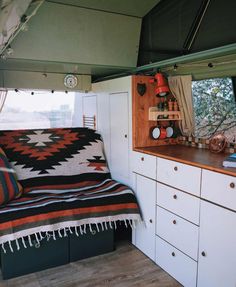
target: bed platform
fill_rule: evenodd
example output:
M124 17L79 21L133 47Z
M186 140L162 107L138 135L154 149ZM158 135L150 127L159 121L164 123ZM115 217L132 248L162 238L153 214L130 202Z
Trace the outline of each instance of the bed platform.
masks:
M114 242L114 231L110 229L99 232L97 232L93 226L93 234L87 229L87 233L79 237L74 234L68 234L68 236L62 237L56 236L56 241L51 237L46 237L39 242L38 244L36 240L33 240L33 245L26 248L20 243L20 249L17 250L16 242L12 242L13 249L18 251L11 252L9 246L6 247L6 254L1 249L1 261L2 279L8 279L27 274L62 265L75 261L103 254L114 251L115 247ZM25 238L26 243L29 238Z

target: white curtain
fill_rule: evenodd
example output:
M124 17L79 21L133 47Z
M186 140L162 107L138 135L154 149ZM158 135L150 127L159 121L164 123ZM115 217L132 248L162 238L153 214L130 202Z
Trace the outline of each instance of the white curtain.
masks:
M5 102L7 95L7 90L0 90L0 112L1 112Z
M182 121L180 121L180 129L183 135L186 136L191 136L194 132L194 114L193 109L192 88L192 76L188 75L186 76L177 76L169 77L168 80L170 90L173 95L177 100L179 107L179 109L181 113Z

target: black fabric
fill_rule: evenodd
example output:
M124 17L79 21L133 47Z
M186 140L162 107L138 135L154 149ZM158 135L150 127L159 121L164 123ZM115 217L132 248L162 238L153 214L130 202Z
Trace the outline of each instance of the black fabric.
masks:
M185 53L184 48L184 44L193 23L197 15L202 3L202 0L163 0L158 4L143 18L140 43L138 66L144 65L150 63L183 55ZM236 42L236 36L235 32L236 24L236 19L235 15L236 7L236 1L234 0L223 1L219 0L211 0L210 4L204 17L196 38L190 51L192 53L231 44Z

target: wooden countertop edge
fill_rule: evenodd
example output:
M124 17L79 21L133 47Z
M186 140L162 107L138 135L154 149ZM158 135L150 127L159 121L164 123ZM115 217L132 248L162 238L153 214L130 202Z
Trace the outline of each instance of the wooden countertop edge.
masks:
M236 171L234 172L225 168L220 168L213 166L208 165L197 162L186 160L177 157L171 156L169 156L159 152L154 152L146 150L142 148L135 148L132 150L139 152L155 156L166 159L171 160L173 160L182 163L205 169L223 174L232 176L236 176Z

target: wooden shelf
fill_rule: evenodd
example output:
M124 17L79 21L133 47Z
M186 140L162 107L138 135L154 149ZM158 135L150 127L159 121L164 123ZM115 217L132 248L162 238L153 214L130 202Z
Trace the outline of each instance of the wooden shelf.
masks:
M181 116L180 111L158 111L157 107L150 107L149 110L149 116L148 120L151 121L176 121L181 120ZM162 119L158 119L158 116L175 116L175 118L174 119L164 118L166 119L160 118Z

